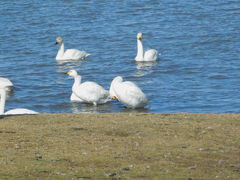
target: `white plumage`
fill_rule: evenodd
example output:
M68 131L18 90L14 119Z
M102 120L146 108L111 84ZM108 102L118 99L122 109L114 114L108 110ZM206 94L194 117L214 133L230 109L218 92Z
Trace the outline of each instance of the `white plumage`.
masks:
M138 33L137 36L137 56L135 58L136 61L156 61L158 58L158 51L155 49L150 49L144 52L143 47L142 38L142 36L143 38L142 33Z
M72 92L70 99L72 102L83 102L85 101L79 98L79 97L75 95L76 94Z
M0 104L0 114L3 115L1 114L8 115L13 115L28 114L38 114L38 112L27 109L21 108L13 109L8 111L4 113L5 106L6 96L6 89L4 88L0 88L0 93L1 97Z
M10 80L6 78L0 77L0 88L4 88L8 91L9 91L13 88L13 84Z
M56 40L56 44L59 44L60 46L58 52L56 56L56 60L60 61L75 60L85 59L86 57L90 55L90 54L84 51L82 51L75 49L70 49L64 50L64 43L62 38L61 37L57 37Z
M67 72L67 76L68 75L74 78L74 83L72 87L72 94L70 99L74 101L77 101L86 103L90 103L95 105L99 104L103 104L111 100L110 95L109 97L109 92L103 88L103 87L98 84L97 83L88 81L86 82L81 83L81 76L79 76L75 70L71 70Z
M4 113L6 115L14 115L29 114L40 114L38 112L31 110L22 108L18 108L16 109L10 110Z
M138 86L132 82L128 81L123 82L123 80L121 76L118 76L113 79L113 80L110 87L110 95L113 99L117 99L126 106L126 107L135 109L136 108L141 108L147 105L148 101L146 96Z

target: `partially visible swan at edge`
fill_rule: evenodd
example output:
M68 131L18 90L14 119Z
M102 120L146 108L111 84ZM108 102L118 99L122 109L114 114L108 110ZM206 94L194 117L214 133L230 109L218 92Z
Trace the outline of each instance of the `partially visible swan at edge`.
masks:
M112 99L116 99L123 103L126 107L135 109L136 108L141 108L148 104L148 101L146 96L138 86L132 82L128 81L123 82L123 78L120 76L118 76L113 79L113 80L110 87L110 97L111 95Z
M150 49L144 52L142 40L143 35L141 34L143 33L138 33L137 36L137 56L135 58L136 61L156 61L158 58L158 51L154 49Z
M60 61L63 60L63 61L70 60L77 60L84 59L88 56L90 55L90 54L84 51L82 51L75 49L67 49L65 52L64 47L64 43L62 38L61 37L57 37L56 40L56 44L59 44L60 46L58 52L56 56L56 60Z
M13 88L13 84L10 80L6 78L0 77L0 88L4 88L8 91L9 91Z
M37 114L39 113L28 109L20 108L10 110L4 113L5 106L6 96L6 89L4 88L0 88L0 94L1 98L0 103L0 115L13 115L28 114Z
M98 104L103 104L111 100L110 95L109 97L109 92L103 88L103 87L98 84L97 83L88 81L86 82L81 83L81 76L77 74L78 73L74 70L71 70L66 73L66 74L74 78L74 83L72 87L72 91L71 100L73 101L77 101L86 103L90 103L96 106Z

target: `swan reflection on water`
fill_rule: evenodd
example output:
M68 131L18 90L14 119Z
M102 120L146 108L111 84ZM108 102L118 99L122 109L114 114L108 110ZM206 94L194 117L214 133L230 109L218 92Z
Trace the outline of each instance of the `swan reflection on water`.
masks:
M75 62L71 61L57 61L57 65L56 63L57 69L58 71L57 72L61 73L65 73L71 69L79 70L80 67L85 60L81 60L77 61L73 61Z
M112 108L112 104L110 103L102 104L97 106L91 105L93 104L88 104L76 102L71 102L71 107L72 113L78 114L79 113L105 113L110 112L110 111Z
M136 75L137 77L141 77L147 74L149 74L153 72L153 67L158 63L155 61L151 61L153 62L135 62L136 66Z
M116 102L112 101L105 104L97 105L99 106L94 106L91 104L87 104L76 102L71 102L71 109L72 113L76 114L83 113L114 113L118 112L127 113L145 113L149 112L149 108L130 109L127 108L122 105L118 102Z

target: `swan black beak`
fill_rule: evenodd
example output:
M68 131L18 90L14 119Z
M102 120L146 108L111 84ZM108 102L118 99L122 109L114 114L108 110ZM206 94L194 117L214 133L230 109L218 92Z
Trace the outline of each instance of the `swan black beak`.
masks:
M57 45L59 43L57 42L54 44Z

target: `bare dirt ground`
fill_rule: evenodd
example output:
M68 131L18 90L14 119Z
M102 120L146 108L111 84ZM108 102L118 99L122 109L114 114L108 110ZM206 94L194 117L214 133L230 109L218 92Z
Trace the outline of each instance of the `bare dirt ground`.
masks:
M0 118L0 179L115 179L184 179L188 180L209 179L240 179L240 114L190 114L186 113L168 114L162 114L121 113L117 114L44 114L28 116L9 116Z

